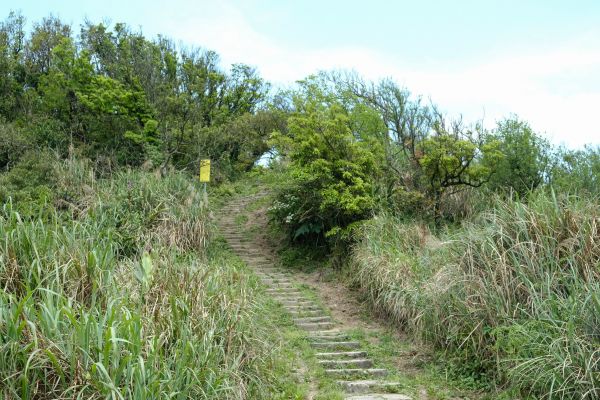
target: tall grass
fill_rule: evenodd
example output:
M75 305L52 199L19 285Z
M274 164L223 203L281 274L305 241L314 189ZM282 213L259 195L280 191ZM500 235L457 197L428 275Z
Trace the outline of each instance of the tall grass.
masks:
M376 217L365 226L353 254L353 276L375 305L426 341L443 350L462 370L476 378L490 379L523 395L552 399L591 399L600 397L600 206L596 200L560 197L540 192L532 196L526 204L513 201L497 201L494 208L439 240L430 235L424 227L385 216Z
M244 272L241 264L230 259L213 245L206 247L209 231L207 212L196 189L184 175L174 174L164 179L146 172L123 172L109 180L97 181L80 164L67 180L73 184L72 190L82 194L69 205L71 211L50 211L39 217L22 217L18 211L18 204L5 203L0 212L0 388L1 398L42 399L78 398L145 399L172 398L226 399L259 398L266 396L265 381L270 354L264 338L268 337L259 322L260 305L256 295L257 285Z

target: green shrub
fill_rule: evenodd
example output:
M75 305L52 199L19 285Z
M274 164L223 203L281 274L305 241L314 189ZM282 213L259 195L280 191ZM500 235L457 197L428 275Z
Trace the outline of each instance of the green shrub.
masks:
M58 180L58 176L56 168L56 158L53 153L46 151L42 151L30 150L23 154L19 160L10 171L0 175L0 203L5 203L11 200L20 211L25 215L37 215L39 211L45 209L47 205L52 205L55 197L53 190Z
M12 125L0 123L0 172L6 171L12 168L18 161L23 154L29 149L31 145L27 136L23 134L23 132Z
M373 178L378 174L380 161L383 156L382 148L376 138L385 127L373 110L360 108L346 109L344 104L325 92L311 79L302 84L302 90L294 98L297 110L288 120L288 134L274 134L272 142L290 161L287 183L278 188L277 199L271 211L273 218L288 230L291 240L315 237L326 237L332 244L348 241L352 230L356 223L370 216L375 203L373 192ZM359 129L366 125L370 129Z
M550 183L557 191L575 193L582 195L600 196L600 146L588 146L579 150L568 150L563 148L558 150L554 164L551 173Z
M501 151L504 157L498 160L495 166L495 171L490 180L489 187L496 191L511 191L523 198L531 191L542 185L547 177L551 160L551 147L549 142L534 132L526 122L514 117L499 122L493 137L499 142Z

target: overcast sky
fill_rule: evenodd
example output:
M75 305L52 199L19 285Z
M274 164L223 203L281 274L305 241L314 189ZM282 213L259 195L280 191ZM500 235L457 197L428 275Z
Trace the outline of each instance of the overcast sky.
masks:
M225 64L243 62L257 67L263 77L277 85L285 85L323 69L352 69L371 79L391 77L414 93L431 99L450 115L462 114L466 121L484 120L487 126L493 126L498 119L514 114L528 121L536 131L544 132L556 143L578 148L586 143L600 144L600 125L597 121L600 109L600 0L485 0L339 1L319 0L283 1L227 0L223 1L179 0L158 1L148 0L47 0L2 0L0 10L5 17L10 10L20 10L30 23L52 13L77 26L86 18L96 22L108 19L113 22L125 22L151 36L162 34L182 43L217 50Z

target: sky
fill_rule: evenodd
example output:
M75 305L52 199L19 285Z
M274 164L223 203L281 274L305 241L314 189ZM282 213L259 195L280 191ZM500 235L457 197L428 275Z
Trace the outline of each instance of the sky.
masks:
M600 0L370 0L366 1L312 0L289 1L281 0L162 0L94 0L0 0L0 13L6 17L11 10L20 11L30 23L52 14L77 27L86 19L95 22L125 22L150 37L162 34L185 46L195 46L218 51L224 65L239 62L255 66L263 77L277 86L286 86L320 70L344 69L355 71L369 79L391 78L415 94L432 101L451 117L462 117L465 122L483 121L487 127L493 127L500 119L514 115L529 122L535 131L547 135L552 142L577 149L587 143L600 145L600 18Z

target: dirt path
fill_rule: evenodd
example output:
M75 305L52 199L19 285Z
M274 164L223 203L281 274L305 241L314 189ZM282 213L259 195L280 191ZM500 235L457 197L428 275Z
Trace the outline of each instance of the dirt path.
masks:
M313 365L307 360L307 364L301 368L307 374L311 368L321 369L318 373L311 371L312 380L309 392L309 399L321 399L340 398L338 394L329 394L326 382L330 382L344 399L365 400L383 400L430 399L439 397L430 395L431 390L418 389L406 381L416 379L420 373L418 366L421 354L410 346L396 333L369 314L369 310L341 283L324 281L319 273L305 274L279 268L276 255L265 236L267 222L264 209L251 209L247 206L257 201L263 195L257 195L235 200L224 208L220 226L222 233L229 245L252 269L259 277L265 286L265 290L292 316L295 325L306 333L306 338L312 350ZM444 393L443 398L457 398Z

